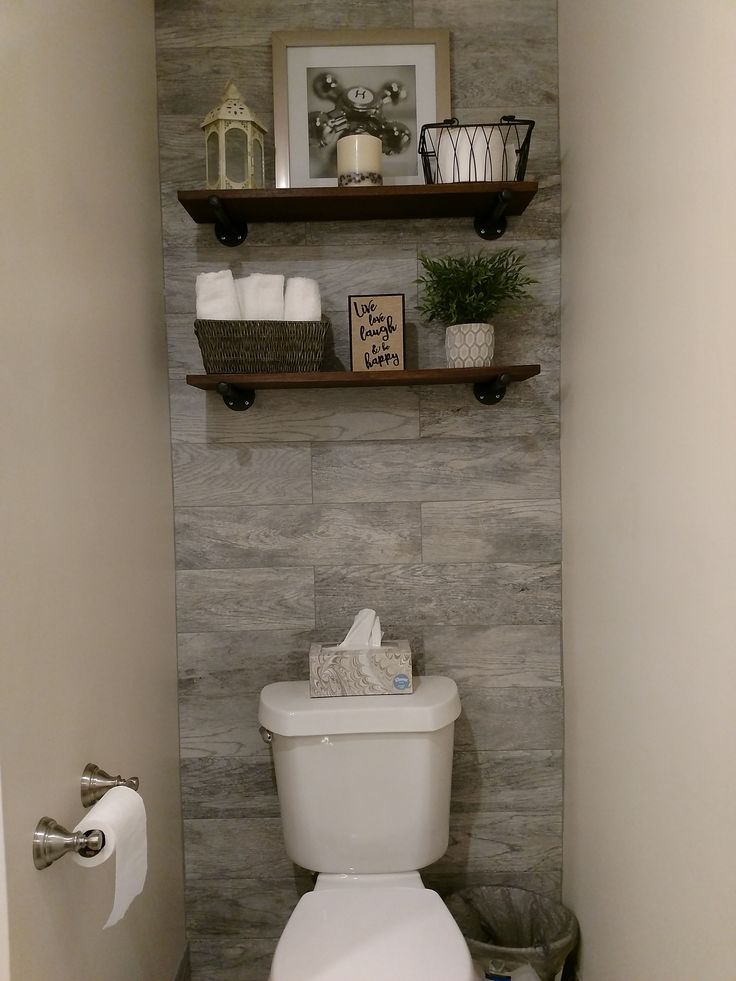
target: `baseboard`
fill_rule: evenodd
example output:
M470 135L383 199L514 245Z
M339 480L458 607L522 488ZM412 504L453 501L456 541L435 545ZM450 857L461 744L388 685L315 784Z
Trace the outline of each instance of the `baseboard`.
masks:
M191 970L189 945L187 942L179 967L175 976L174 981L191 981Z

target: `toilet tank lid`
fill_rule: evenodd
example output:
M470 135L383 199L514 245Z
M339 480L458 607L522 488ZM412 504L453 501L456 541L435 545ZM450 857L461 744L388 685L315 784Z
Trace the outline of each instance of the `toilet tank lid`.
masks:
M286 736L345 734L352 733L415 732L434 731L449 725L460 715L461 709L457 686L452 679L444 677L418 677L414 676L414 691L410 694L360 696L310 697L308 681L280 682L268 685L261 692L258 717L261 725L272 732Z

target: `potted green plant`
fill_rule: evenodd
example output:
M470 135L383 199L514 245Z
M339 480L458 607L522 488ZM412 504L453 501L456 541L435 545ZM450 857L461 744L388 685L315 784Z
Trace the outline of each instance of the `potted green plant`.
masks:
M493 325L489 321L506 302L529 296L526 287L536 281L524 274L524 256L512 247L501 251L435 258L424 255L418 256L425 273L417 281L422 287L419 311L428 321L437 320L446 324L446 352L448 367L470 367L491 365L493 357L495 336Z

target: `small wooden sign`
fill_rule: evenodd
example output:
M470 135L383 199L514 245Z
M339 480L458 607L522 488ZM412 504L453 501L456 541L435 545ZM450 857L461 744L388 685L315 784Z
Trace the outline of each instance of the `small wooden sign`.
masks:
M353 371L403 370L405 365L404 312L404 294L399 294L349 295L349 308L351 367Z

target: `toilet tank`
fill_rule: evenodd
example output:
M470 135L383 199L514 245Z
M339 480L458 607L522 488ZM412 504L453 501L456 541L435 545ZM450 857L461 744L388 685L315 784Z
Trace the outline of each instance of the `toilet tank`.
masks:
M270 685L262 690L258 714L261 725L272 733L272 749L286 851L294 863L315 872L364 874L412 871L430 864L443 856L448 844L454 722L461 712L456 682L444 677L419 677L412 694L310 698L308 682L283 682Z

